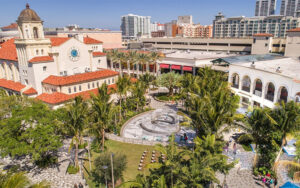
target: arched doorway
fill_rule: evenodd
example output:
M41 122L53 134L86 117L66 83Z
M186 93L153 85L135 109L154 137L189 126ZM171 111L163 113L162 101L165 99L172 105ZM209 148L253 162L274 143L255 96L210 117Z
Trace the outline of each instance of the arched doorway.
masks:
M286 88L287 87L281 87L279 94L278 102L282 103L280 102L284 101L286 103L288 99L288 92Z
M242 90L248 92L250 92L251 82L250 78L248 77L250 76L244 76L243 80L242 81Z
M267 89L265 99L266 99L273 102L274 101L275 87L273 83L271 82L267 84Z
M232 76L232 81L231 79L232 87L233 87L238 89L239 87L239 80L240 82L239 75L236 73L235 72Z
M262 81L259 79L258 78L255 82L255 86L253 91L253 95L254 94L260 97L262 96Z

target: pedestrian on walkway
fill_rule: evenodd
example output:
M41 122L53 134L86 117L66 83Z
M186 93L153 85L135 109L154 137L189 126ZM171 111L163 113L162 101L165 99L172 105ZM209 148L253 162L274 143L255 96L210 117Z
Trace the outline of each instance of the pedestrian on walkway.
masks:
M275 178L274 183L274 188L277 188L278 181L277 178Z
M74 188L78 188L77 184L75 182L74 187Z
M81 181L79 184L79 188L84 188L82 184L81 185Z

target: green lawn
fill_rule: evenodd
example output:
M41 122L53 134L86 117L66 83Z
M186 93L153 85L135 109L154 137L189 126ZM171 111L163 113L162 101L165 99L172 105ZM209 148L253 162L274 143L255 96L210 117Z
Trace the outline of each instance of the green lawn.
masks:
M135 178L138 173L143 173L142 171L138 171L138 167L140 159L144 151L145 150L149 150L151 153L154 148L153 146L147 146L131 144L123 143L115 141L109 140L106 143L107 150L114 153L118 153L118 152L126 155L127 157L127 168L123 174L125 182L126 181L131 180ZM99 154L97 153L92 153L92 160L94 160ZM89 186L91 187L95 187L94 183L90 181L88 181ZM87 161L85 164L86 169L89 169L89 165ZM149 154L146 161L150 162L150 155ZM87 178L87 172L85 175L86 175Z

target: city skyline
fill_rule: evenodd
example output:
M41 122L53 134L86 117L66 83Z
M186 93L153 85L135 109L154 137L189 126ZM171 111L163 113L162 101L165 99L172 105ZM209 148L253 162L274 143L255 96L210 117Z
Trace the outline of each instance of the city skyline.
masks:
M181 15L193 15L194 23L199 23L203 25L207 25L212 24L214 17L218 12L222 12L226 17L239 16L243 15L244 16L250 17L254 16L255 0L246 0L242 2L234 0L227 0L226 2L219 0L212 0L204 3L193 0L188 0L183 2L178 0L165 0L159 4L148 1L143 1L131 0L126 2L126 3L120 0L105 0L101 2L94 0L88 0L84 2L75 2L65 1L63 2L56 0L51 1L51 3L46 3L42 1L32 0L12 0L10 1L4 1L3 6L5 7L0 13L1 21L0 26L8 25L16 20L20 10L24 9L25 4L28 2L32 8L36 10L44 22L45 27L62 27L71 24L77 24L83 27L93 27L116 30L120 30L120 17L130 13L145 16L151 16L151 22L158 22L165 23L175 19ZM276 14L279 13L278 9L280 9L278 5L282 2L278 0Z

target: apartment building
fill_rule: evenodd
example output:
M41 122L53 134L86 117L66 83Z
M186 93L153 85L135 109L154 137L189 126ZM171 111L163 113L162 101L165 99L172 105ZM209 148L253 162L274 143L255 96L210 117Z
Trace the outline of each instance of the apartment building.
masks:
M297 17L298 16L299 18L300 14L300 0L282 0L281 3L281 5L280 14L286 16L293 16Z
M268 16L252 17L248 18L243 16L237 17L226 18L221 12L215 18L213 22L213 37L219 38L234 37L240 38L241 37L250 37L258 33L267 33L272 34L275 38L279 37L283 38L286 37L286 31L295 28L300 27L300 17L296 17L277 15Z
M128 14L121 17L121 28L123 37L131 38L135 38L138 36L142 36L147 35L145 36L150 36L151 32L150 33L151 25L151 17L149 16L141 16L132 14Z
M278 0L258 0L256 1L255 16L268 16L273 15L275 14L276 6L276 1Z

